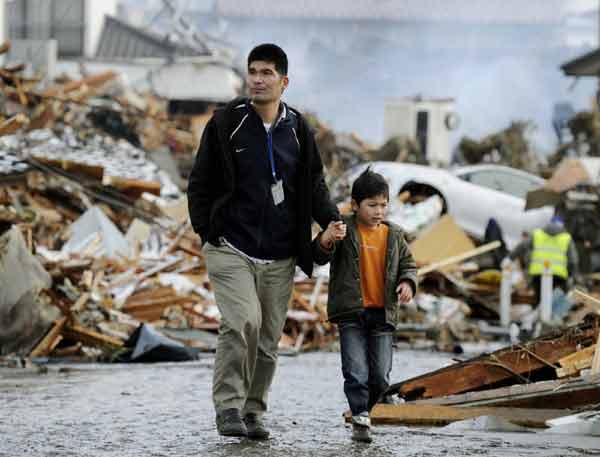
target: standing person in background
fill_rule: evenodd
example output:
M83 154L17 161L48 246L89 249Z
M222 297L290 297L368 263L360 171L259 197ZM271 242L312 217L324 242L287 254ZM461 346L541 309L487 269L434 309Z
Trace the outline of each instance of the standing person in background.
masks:
M250 98L238 98L216 112L206 126L189 180L188 195L190 217L193 228L201 238L209 276L221 315L213 381L213 398L218 432L222 435L267 439L270 434L261 419L267 408L268 393L276 367L278 345L285 321L296 264L309 276L312 272L311 225L313 218L324 228L340 217L324 181L322 164L312 131L301 114L280 100L289 83L287 55L275 44L264 44L253 48L247 59L247 84ZM346 234L343 224L332 224L333 237L340 240Z
M353 183L351 204L354 214L344 219L349 235L338 242L334 223L317 237L320 255L315 255L316 263L325 263L331 259L328 305L329 320L339 325L344 390L352 413L353 440L371 442L369 412L388 388L393 354L393 332L399 321L399 302L406 303L412 299L417 290L417 273L416 266L400 227L384 220L389 199L388 184L382 176L367 169Z
M539 305L541 294L541 277L544 271L544 262L549 261L553 277L553 288L561 288L566 294L568 287L568 281L570 277L579 279L578 258L577 250L570 234L566 231L562 219L558 216L554 216L546 226L533 231L531 236L520 242L510 253L508 259L513 260L518 258L525 259L522 264L527 265L527 272L535 292L535 306Z

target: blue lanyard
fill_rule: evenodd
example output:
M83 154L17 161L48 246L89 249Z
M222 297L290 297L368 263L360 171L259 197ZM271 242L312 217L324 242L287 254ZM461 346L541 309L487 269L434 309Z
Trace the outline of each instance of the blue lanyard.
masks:
M273 146L272 133L270 129L267 134L267 141L269 158L271 169L272 176L275 183L277 182L277 178L275 168L274 159Z

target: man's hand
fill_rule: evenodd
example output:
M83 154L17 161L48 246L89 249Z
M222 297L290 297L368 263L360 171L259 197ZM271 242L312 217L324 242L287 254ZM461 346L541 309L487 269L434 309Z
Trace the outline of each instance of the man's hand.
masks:
M346 225L341 221L336 221L334 222L330 222L327 228L321 234L319 241L322 247L328 250L332 249L334 243L345 238L346 234Z
M396 292L398 296L398 301L401 303L407 303L411 301L413 297L413 293L412 288L409 282L403 280L396 289Z

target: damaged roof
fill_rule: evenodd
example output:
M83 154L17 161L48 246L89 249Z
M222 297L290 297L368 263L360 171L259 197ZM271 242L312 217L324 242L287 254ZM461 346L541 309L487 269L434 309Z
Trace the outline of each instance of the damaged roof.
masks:
M112 16L106 15L104 25L96 53L96 58L115 59L113 58L127 59L157 57L211 55L207 46L200 43L194 47L181 43L174 42L167 36L163 36L159 34L133 26Z
M560 67L566 76L600 76L600 47L565 63Z

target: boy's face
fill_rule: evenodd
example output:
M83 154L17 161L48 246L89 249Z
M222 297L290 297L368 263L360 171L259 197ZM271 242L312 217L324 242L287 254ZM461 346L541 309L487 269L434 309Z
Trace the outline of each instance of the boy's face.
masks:
M356 216L358 222L369 227L376 227L383 221L387 211L388 203L387 197L383 195L378 195L373 197L367 198L361 201L358 205L355 200L351 200L352 208Z
M289 81L287 76L278 74L274 63L263 61L254 61L249 64L246 81L248 86L249 94L253 102L258 103L269 103L277 101L281 98L283 92L287 86Z

